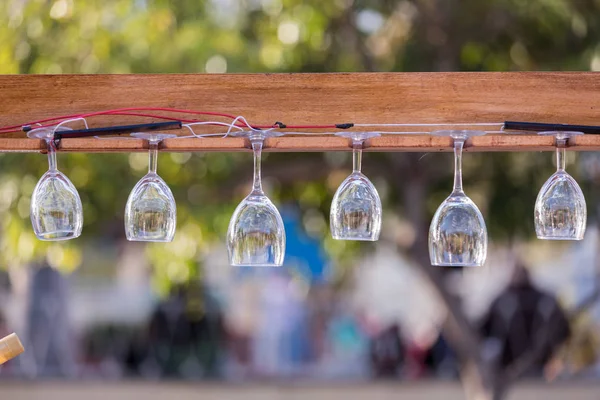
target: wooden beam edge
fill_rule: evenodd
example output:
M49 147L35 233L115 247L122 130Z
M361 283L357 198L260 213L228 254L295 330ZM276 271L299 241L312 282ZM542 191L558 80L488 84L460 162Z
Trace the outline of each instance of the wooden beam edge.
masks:
M551 151L555 149L554 138L549 136L521 135L489 135L470 138L463 149L467 152L504 152ZM365 144L365 151L394 152L452 152L452 140L448 137L420 135L386 135L368 140ZM276 137L267 139L264 148L265 152L306 152L351 151L349 139L332 136L316 135ZM246 139L233 137L224 138L212 137L208 138L165 139L160 146L160 150L167 152L239 152L250 151L250 145ZM119 138L99 139L63 139L59 148L59 152L102 153L123 153L148 151L147 141L139 139ZM42 140L24 138L6 139L0 139L0 152L46 152L46 145ZM575 151L600 151L600 135L584 135L570 139L568 150Z

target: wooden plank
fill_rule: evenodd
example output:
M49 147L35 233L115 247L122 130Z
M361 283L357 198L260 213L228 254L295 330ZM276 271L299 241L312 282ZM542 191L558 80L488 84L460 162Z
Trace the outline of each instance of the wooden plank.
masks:
M245 116L252 124L271 124L278 120L288 124L375 123L479 123L509 120L597 125L600 108L600 73L588 72L512 72L508 73L347 73L325 74L232 74L90 75L0 75L0 127L60 115L92 112L125 107L168 107L223 112ZM128 116L95 118L89 121L92 126L140 123L140 118Z
M473 137L466 144L465 151L472 152L507 151L515 152L538 151L554 151L554 138L549 136L501 134ZM384 135L368 140L365 145L365 151L398 152L436 152L453 151L451 138L426 135ZM268 152L300 152L351 151L349 139L339 137L314 134L314 135L274 137L266 140L264 150ZM246 139L233 137L223 138L209 137L211 138L176 138L163 140L160 147L161 151L172 152L227 152L250 151L250 145ZM148 146L146 141L139 139L118 138L102 139L87 138L83 139L63 139L60 145L60 152L87 152L92 153L115 152L140 152L147 151ZM12 151L29 152L44 152L46 148L45 143L36 139L0 139L0 152ZM583 135L570 140L568 151L600 151L600 135Z
M38 152L46 150L46 145L41 140L29 139L6 139L2 138L0 141L0 152Z

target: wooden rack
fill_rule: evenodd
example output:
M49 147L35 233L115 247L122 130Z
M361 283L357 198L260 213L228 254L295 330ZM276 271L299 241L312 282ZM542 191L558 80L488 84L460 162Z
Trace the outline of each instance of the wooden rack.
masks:
M458 123L497 123L508 120L589 125L600 125L600 73L586 72L550 72L546 73L349 73L327 74L270 74L82 75L0 75L0 126L14 125L48 117L128 107L164 107L225 112L246 117L252 124L271 124L279 120L289 125L298 124L374 123L380 124L409 123L447 124ZM384 130L398 130L393 128L355 128L355 130L383 131L383 136L371 139L366 143L367 151L396 151L431 152L452 150L451 138L426 135L386 135ZM554 149L554 138L507 132L471 138L467 144L465 151L541 151ZM266 139L265 151L345 151L350 149L348 140L314 131L314 135L289 136ZM148 145L142 140L116 138L112 139L63 139L59 150L67 152L128 152L145 151ZM243 138L211 138L167 139L161 143L161 150L178 152L195 151L246 151L249 146ZM0 151L35 152L46 151L43 141L25 138L21 133L3 135L0 139ZM600 135L586 135L571 139L568 149L579 151L600 151ZM90 118L90 126L141 123L140 118L128 116ZM183 129L179 135L188 135L189 131Z

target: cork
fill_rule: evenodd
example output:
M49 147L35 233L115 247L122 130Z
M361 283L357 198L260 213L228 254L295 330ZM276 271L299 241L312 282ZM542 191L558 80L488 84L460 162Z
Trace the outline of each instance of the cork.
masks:
M15 357L24 352L24 348L21 342L16 334L13 333L1 339L0 340L0 365Z

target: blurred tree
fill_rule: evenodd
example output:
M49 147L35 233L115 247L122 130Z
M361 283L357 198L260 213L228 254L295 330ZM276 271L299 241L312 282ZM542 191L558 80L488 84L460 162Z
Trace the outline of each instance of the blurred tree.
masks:
M405 0L401 1L381 0L204 0L132 0L7 0L0 4L0 73L50 73L251 72L517 70L600 70L600 3L596 0ZM81 249L86 237L92 240L122 240L122 214L126 196L146 167L145 155L93 155L73 154L59 157L59 166L76 184L84 201L85 237L76 242L50 246L36 241L28 222L29 199L36 181L46 168L44 157L37 155L6 155L0 157L1 256L9 267L16 267L44 254L52 265L71 271L81 263ZM250 157L232 154L174 154L161 156L158 169L178 200L178 234L172 244L148 247L148 255L154 266L155 288L165 295L173 284L201 276L198 263L209 243L224 235L231 212L246 191L242 186L249 181ZM435 163L416 154L392 155L369 155L364 172L376 181L388 182L381 194L387 211L405 218L415 231L414 241L399 243L399 249L412 256L441 294L449 309L447 336L465 363L477 361L477 336L439 271L428 268L427 231L431 215L449 190L451 157L437 154ZM532 234L532 208L538 188L552 171L546 154L470 154L465 160L466 189L485 214L492 240L527 238ZM266 161L273 199L296 202L310 219L309 233L323 241L325 247L338 262L351 259L355 245L331 241L327 231L328 204L339 182L347 175L347 159L332 155L304 154L269 155Z

